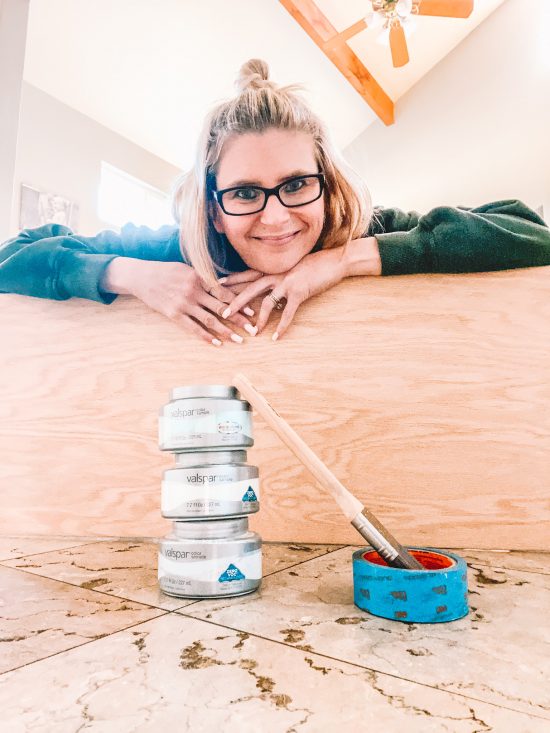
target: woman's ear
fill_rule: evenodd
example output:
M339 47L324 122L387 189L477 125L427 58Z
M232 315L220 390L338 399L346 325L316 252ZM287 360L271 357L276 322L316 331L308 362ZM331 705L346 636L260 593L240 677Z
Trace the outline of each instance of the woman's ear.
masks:
M217 205L213 203L209 203L209 215L214 227L219 234L225 234L225 230Z

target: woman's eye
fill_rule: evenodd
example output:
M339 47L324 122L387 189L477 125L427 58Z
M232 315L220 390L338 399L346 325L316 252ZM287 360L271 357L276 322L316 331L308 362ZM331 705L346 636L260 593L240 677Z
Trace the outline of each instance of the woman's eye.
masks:
M234 199L248 201L253 201L257 199L259 193L256 189L252 188L242 188L236 190L232 192L232 198Z
M303 179L298 179L287 183L284 187L284 193L295 193L299 191L307 185L307 182Z

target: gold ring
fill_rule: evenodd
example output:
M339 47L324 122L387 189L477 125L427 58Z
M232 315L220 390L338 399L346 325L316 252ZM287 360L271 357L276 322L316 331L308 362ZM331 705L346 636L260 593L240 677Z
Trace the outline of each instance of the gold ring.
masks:
M273 292L272 292L268 294L270 298L273 301L275 308L275 310L281 311L284 307L283 299L278 299L275 295L274 297Z

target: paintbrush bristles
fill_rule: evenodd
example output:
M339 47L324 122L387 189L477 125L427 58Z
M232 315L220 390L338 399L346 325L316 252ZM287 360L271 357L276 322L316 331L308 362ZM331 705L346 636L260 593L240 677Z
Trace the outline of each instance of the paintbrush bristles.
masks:
M369 528L370 532L374 534L374 540L380 543L376 546L361 530L357 524L353 523L363 537L365 537L379 553L391 566L409 569L416 569L423 570L424 568L416 558L410 554L367 508L363 508L360 516L364 519L366 524Z

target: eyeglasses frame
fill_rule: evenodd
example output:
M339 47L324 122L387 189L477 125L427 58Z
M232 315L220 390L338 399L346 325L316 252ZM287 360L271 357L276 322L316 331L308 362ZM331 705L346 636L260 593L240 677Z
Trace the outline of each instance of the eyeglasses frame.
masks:
M255 185L241 185L219 190L212 189L212 194L222 210L226 215L235 216L242 216L255 214L261 212L266 208L269 199L273 194L285 208L296 208L307 205L319 199L322 195L325 188L325 174L319 171L318 173L298 176L291 178L272 188L267 188ZM265 197L263 207L252 212L238 213L227 212L222 202L223 194L232 191L238 190L244 188L252 188L263 192ZM289 205L284 203L280 196L280 192L281 188L294 181L303 179L305 178L317 178L319 182L320 188L319 194L313 199L305 203Z

